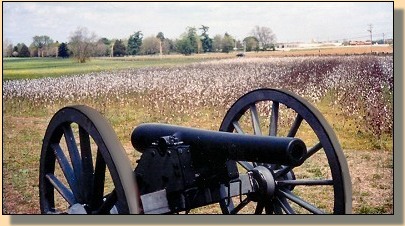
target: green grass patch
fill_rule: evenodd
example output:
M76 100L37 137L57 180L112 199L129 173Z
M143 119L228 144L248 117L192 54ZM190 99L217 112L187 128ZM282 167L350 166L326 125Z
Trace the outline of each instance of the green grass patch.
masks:
M365 204L361 206L359 210L359 214L382 214L386 213L386 208L383 206L370 206L366 204Z
M57 77L67 75L81 74L86 73L104 71L112 71L124 69L160 66L173 66L203 61L211 58L196 57L192 56L188 57L183 56L169 57L147 57L141 56L139 57L105 58L93 58L85 63L79 63L72 59L50 58L3 58L3 80L22 79L31 79L47 77Z
M327 95L319 102L315 105L318 110L322 113L326 120L332 127L337 136L340 143L343 149L360 150L393 150L393 139L392 135L388 134L382 134L380 138L376 139L374 134L370 131L366 129L364 124L365 122L353 116L347 116L342 113L338 108L338 106L332 104L331 96Z

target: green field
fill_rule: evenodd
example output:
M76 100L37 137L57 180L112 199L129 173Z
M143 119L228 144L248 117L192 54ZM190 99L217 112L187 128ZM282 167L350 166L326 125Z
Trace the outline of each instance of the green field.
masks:
M29 79L47 77L56 77L65 75L69 75L103 71L110 71L131 68L137 68L155 66L173 66L216 59L231 58L235 58L235 53L208 53L206 54L197 54L189 56L179 55L150 56L118 57L111 58L105 57L91 58L88 62L80 64L73 59L49 58L3 58L3 80L20 79ZM245 57L278 57L322 55L334 55L363 54L369 51L369 47L361 47L341 48L332 48L322 49L319 53L319 49L304 49L297 51L276 51L254 52L247 52ZM392 53L392 46L375 46L373 51Z
M103 71L111 71L132 68L138 68L154 66L171 66L191 63L205 60L210 58L199 57L167 56L161 58L157 56L153 57L145 57L142 56L138 57L106 58L93 58L85 63L78 63L72 59L50 58L3 58L3 80L20 79L31 79L47 77L57 77L67 75L79 74Z

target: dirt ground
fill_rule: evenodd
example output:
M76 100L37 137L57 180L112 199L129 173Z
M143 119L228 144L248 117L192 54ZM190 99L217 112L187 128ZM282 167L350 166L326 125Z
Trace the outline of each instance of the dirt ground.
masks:
M393 46L383 45L379 46L353 46L331 47L314 48L308 49L292 49L288 51L280 51L258 52L260 53L251 52L247 53L247 56L306 56L329 55L342 55L365 54L393 54Z

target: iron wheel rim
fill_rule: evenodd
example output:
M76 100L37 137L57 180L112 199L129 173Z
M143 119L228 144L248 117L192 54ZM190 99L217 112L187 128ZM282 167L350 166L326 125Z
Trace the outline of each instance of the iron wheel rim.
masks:
M55 191L59 193L67 204L72 206L72 202L80 203L86 209L88 214L109 214L111 208L115 207L119 214L139 213L139 206L137 198L137 189L129 160L124 150L111 126L102 115L92 108L85 106L69 106L61 109L54 115L49 124L44 137L41 153L39 183L41 213L55 213ZM104 182L108 172L113 182L114 189L108 194L104 194ZM79 145L76 141L72 129L72 124L76 124L79 131ZM68 151L68 156L62 152L60 144L64 137ZM60 168L63 173L62 178L58 179L55 173L55 168ZM91 138L97 147L96 151L90 145ZM92 157L92 150L96 156ZM65 180L63 183L60 179Z
M233 132L237 130L238 124L233 125L240 120L243 115L255 108L256 104L263 101L268 101L277 102L277 112L278 106L282 104L296 112L302 118L301 121L306 121L318 138L322 149L324 150L332 176L333 184L333 214L346 214L351 213L352 206L352 198L351 181L345 156L343 152L336 136L333 130L319 111L312 105L304 99L289 91L276 89L259 89L250 92L238 99L231 107L226 114L221 124L220 131ZM225 199L219 203L224 214L232 213L235 207L232 202L228 204ZM282 191L278 191L276 198L282 197L284 199L292 197L288 189ZM268 212L277 213L281 211L275 211L268 208ZM277 176L277 172L273 169L272 173ZM286 203L282 200L277 200L278 203ZM292 167L287 173L292 171L295 167ZM247 162L237 162L242 165ZM291 207L287 206L283 210L289 209ZM301 127L299 123L297 130ZM291 180L287 181L292 184ZM254 124L253 119L251 124Z

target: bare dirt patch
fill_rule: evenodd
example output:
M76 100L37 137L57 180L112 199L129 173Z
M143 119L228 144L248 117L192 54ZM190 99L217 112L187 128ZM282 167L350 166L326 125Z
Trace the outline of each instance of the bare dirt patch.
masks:
M267 56L269 57L274 56L278 57L291 56L317 56L340 55L355 55L372 54L376 55L387 54L393 54L393 47L384 45L385 46L345 46L339 47L321 48L299 49L293 49L289 51L277 51L255 52L248 52L246 56L250 57L252 56L256 57Z
M392 151L382 151L378 150L372 151L358 151L351 150L346 152L345 151L350 171L353 188L353 213L370 214L393 214L393 155Z

